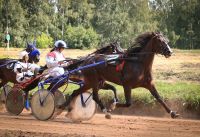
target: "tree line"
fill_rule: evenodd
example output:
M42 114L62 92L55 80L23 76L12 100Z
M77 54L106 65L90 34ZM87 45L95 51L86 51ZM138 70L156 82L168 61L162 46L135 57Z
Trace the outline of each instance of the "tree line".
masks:
M25 47L26 42L30 42L36 39L37 41L37 45L41 48L45 48L52 45L54 40L58 39L62 39L66 41L70 48L77 48L81 49L88 48L93 48L101 45L105 43L118 40L124 48L128 47L132 42L136 36L144 32L151 31L159 31L164 33L169 39L170 43L174 48L187 49L196 49L200 48L200 0L0 0L0 42L1 40L0 46L3 47L6 41L6 37L7 30L10 35L10 45L13 47Z

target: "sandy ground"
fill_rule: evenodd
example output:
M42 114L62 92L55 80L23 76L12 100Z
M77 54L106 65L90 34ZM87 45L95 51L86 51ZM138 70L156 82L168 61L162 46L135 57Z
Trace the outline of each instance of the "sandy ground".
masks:
M74 123L65 117L65 112L64 112L54 120L44 121L40 121L36 120L33 116L31 116L29 112L24 112L19 116L12 116L5 112L0 112L0 136L13 137L38 137L42 136L49 137L65 136L76 137L88 137L86 136L98 137L156 137L200 137L200 121L196 120L185 120L165 118L142 117L134 116L127 116L113 115L110 120L104 118L104 114L96 114L91 120L80 123Z

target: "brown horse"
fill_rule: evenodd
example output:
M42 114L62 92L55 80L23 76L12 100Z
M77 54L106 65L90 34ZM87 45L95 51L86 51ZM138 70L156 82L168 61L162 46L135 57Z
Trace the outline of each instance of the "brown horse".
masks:
M115 66L109 64L97 66L83 71L84 79L84 86L78 89L73 92L70 99L79 94L86 91L91 88L93 89L93 98L99 105L102 111L106 113L106 116L110 116L106 109L102 103L98 96L99 84L102 80L105 81L109 81L123 86L126 103L122 104L117 103L115 107L129 107L131 104L131 89L139 87L147 88L150 92L157 100L166 110L171 116L173 118L177 117L179 114L171 110L163 100L158 93L153 82L152 73L152 67L154 59L155 54L159 54L163 55L167 58L171 56L172 52L168 44L168 40L160 33L148 32L138 36L135 40L134 46L128 48L128 49L119 60L121 62L120 67L121 65L121 70L117 72ZM84 62L83 65L85 65L104 60L108 57L104 55L98 55L93 57L92 57Z

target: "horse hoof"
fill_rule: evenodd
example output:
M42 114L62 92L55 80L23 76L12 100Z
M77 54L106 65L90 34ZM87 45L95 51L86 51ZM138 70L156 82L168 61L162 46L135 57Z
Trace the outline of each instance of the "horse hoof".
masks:
M178 112L172 111L171 114L171 118L174 118L172 119L179 117L180 114L176 113Z
M105 116L106 119L111 119L111 114L109 113L108 112Z

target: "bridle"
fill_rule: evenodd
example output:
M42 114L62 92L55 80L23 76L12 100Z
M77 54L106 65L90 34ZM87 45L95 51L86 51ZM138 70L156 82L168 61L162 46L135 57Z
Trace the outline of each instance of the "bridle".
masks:
M155 36L151 39L157 38L157 40L161 41L159 42L160 46L160 54L162 55L166 55L168 51L169 51L168 46L165 46L169 44L167 44L168 42L169 41L165 38L164 38L162 34L155 34ZM155 53L159 53L157 50Z

